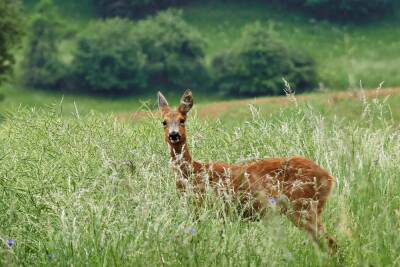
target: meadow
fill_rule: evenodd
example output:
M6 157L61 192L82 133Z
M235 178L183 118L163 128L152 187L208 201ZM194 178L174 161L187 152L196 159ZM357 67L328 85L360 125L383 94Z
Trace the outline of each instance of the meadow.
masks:
M143 95L110 96L92 95L26 88L21 81L22 49L15 51L17 63L11 83L3 83L0 88L0 266L354 266L400 266L400 180L400 104L400 62L397 55L400 42L398 13L373 23L355 24L315 20L303 14L259 1L218 2L209 0L181 6L184 19L201 33L207 43L205 60L209 63L216 54L226 50L240 37L243 26L257 20L291 48L307 52L316 60L320 84L317 91L304 94L246 99L232 99L214 92L203 92L202 88L192 88L195 104L187 123L188 141L194 159L204 162L221 161L239 163L257 159L298 155L311 159L331 173L336 178L336 185L323 213L327 231L337 240L338 250L332 257L317 248L304 232L297 228L272 205L265 217L257 221L245 221L236 212L222 212L232 203L225 203L211 192L207 193L206 204L200 209L195 207L192 196L182 197L175 188L175 177L170 167L168 150L164 141L160 115L157 111L155 92L164 88L153 88ZM85 28L91 20L98 18L92 1L71 1L53 0L71 32ZM68 61L75 46L74 41L66 40L59 44L62 58ZM180 100L176 92L163 92L173 106ZM27 14L32 14L36 0L24 0ZM383 88L365 91L361 88L377 88L383 82Z
M194 158L204 162L214 161L239 162L261 158L300 155L313 160L328 170L336 179L336 185L323 215L328 231L337 239L338 253L331 257L316 248L304 232L299 230L272 208L266 217L259 221L245 222L234 213L220 214L225 204L210 193L208 205L196 213L190 197L182 198L175 189L174 175L170 169L167 148L163 141L161 122L158 113L151 113L137 121L121 121L110 115L92 112L84 115L77 112L70 116L63 115L61 106L31 109L22 107L6 116L0 128L1 147L0 192L0 265L31 265L150 266L218 266L395 266L399 264L400 199L399 166L400 136L398 126L391 117L390 108L383 98L361 101L357 119L325 115L309 105L289 96L290 105L284 105L274 113L264 114L258 106L252 106L236 117L234 124L224 123L223 119L199 119L200 111L195 109L188 121L188 139ZM14 240L13 244L6 245L7 240Z

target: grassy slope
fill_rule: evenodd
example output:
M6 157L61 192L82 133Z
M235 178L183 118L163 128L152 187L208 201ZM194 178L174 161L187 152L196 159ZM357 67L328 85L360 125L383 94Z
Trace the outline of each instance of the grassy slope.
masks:
M108 97L81 95L65 94L58 92L54 92L17 88L13 85L4 85L0 87L0 95L4 95L4 99L0 101L0 117L6 113L13 112L21 106L26 107L46 107L58 104L62 102L62 111L64 115L70 115L75 113L78 108L79 114L85 114L93 111L97 113L130 113L140 111L145 111L156 108L156 94L140 96L118 97ZM223 100L223 98L218 96L198 95L196 99L197 103L201 103L205 104L210 102ZM179 99L176 94L164 94L172 99L171 104L176 105Z
M307 106L311 107L326 118L330 120L334 118L343 119L347 121L355 121L360 120L360 110L371 108L370 102L376 103L373 106L377 112L378 105L382 115L388 122L396 124L400 121L400 88L389 88L387 89L381 89L364 91L358 90L347 92L337 92L315 93L302 94L296 97L296 103L300 106ZM294 103L291 99L285 96L277 97L264 97L247 99L215 101L210 103L198 101L198 96L194 94L196 103L194 111L200 119L217 119L226 126L235 127L241 125L243 121L251 119L252 115L252 110L267 117L276 115L288 106L292 106ZM117 117L119 120L136 122L143 118L151 117L149 112L142 109L138 112L127 112L119 113ZM167 98L174 100L173 95Z
M189 23L198 28L208 41L209 45L208 52L208 58L222 50L227 49L239 38L244 25L257 21L261 22L288 45L293 48L308 52L317 62L321 80L327 87L343 90L349 88L359 87L360 80L365 88L376 88L383 80L386 86L396 86L400 84L400 60L397 56L400 52L400 20L392 17L382 21L360 26L352 25L344 26L332 23L317 21L293 12L269 5L261 1L250 1L242 3L222 3L210 1L193 5L187 6L184 10L185 17Z

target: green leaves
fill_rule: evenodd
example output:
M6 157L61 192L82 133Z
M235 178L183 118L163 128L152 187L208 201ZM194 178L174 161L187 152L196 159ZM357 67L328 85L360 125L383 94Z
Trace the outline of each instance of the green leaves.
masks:
M23 33L23 25L21 9L21 2L18 0L2 0L0 3L0 82L6 78L5 74L6 75L10 73L15 62L14 56L11 51L14 48L20 43L21 37Z
M116 92L131 92L138 88L144 87L146 83L146 76L143 72L143 67L146 62L146 57L143 53L134 32L134 23L124 19L117 19L102 21L98 21L93 23L78 37L77 48L74 54L74 60L72 66L72 75L74 79L74 87L79 88L83 91Z
M165 90L179 90L183 88L194 87L200 83L208 83L208 77L203 63L204 51L204 42L198 33L182 20L181 13L174 11L166 11L138 23L118 18L95 22L83 33L79 35L77 49L74 55L73 70L72 74L74 82L74 87L93 92L132 93L143 93L150 88L161 88Z
M315 87L317 78L314 61L308 56L303 53L289 50L283 42L277 39L266 29L260 23L255 23L247 26L243 32L241 39L236 43L230 51L221 54L214 58L213 65L216 85L224 93L230 95L243 96L274 95L283 94L283 83L282 78L288 80L296 91L312 90Z
M61 30L63 26L58 18L56 10L51 0L41 0L36 8L37 13L33 17L28 33L28 41L22 64L23 70L23 76L25 84L33 87L40 88L54 89L60 86L61 80L65 74L66 67L60 59L59 54L58 44L61 38Z

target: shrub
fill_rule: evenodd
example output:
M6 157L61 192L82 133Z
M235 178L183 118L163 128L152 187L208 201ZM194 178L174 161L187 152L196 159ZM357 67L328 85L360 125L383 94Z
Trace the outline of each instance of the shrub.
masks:
M101 15L105 17L112 17L116 16L127 17L139 17L156 12L158 10L163 9L176 4L184 1L178 0L118 0L120 1L112 0L101 0L97 2L97 7Z
M142 93L150 88L175 90L190 87L196 87L201 83L208 83L208 74L203 63L204 51L204 43L199 34L184 22L179 12L173 11L166 11L138 23L119 18L110 19L93 23L77 40L77 47L72 66L73 71L71 77L75 87L93 92L126 93Z
M145 67L145 71L149 78L148 86L153 87L167 89L179 90L189 87L197 87L201 84L207 87L208 75L204 63L204 49L205 43L198 32L192 28L183 20L180 12L169 10L170 11L160 12L158 15L140 22L138 25L138 39L143 50L147 57L147 61Z
M23 31L22 17L21 8L21 2L18 0L2 0L0 3L0 82L5 79L5 74L9 74L15 61L13 55L11 51L19 42L21 38Z
M73 71L72 75L74 82L73 86L92 92L110 92L114 93L129 92L137 92L146 86L146 75L143 69L146 62L146 58L142 51L134 32L135 27L133 22L126 19L115 18L104 21L100 21L93 23L78 37L76 49L72 66Z
M60 40L60 34L61 24L58 18L51 0L42 0L37 6L36 11L29 29L28 41L25 53L24 60L22 64L24 73L24 82L30 86L42 88L53 88L57 87L65 71L65 67L59 58L59 52L57 44Z
M256 23L247 27L244 31L242 37L236 45L229 51L216 56L213 60L212 64L214 73L215 85L222 92L226 94L240 96L275 95L283 93L283 78L289 81L292 86L298 91L312 90L316 83L316 74L314 61L306 55L289 50L282 42L273 38L269 32L262 28L260 24Z
M372 17L382 16L391 11L392 11L394 6L397 1L395 0L290 0L285 3L290 7L301 8L307 10L311 12L315 15L321 17L352 19L369 19Z

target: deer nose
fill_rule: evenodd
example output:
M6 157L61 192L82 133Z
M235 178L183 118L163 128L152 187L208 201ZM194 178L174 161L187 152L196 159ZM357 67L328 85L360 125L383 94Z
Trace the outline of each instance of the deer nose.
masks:
M169 135L169 139L172 141L178 141L180 137L179 133L176 131L172 131L174 132L170 132Z

